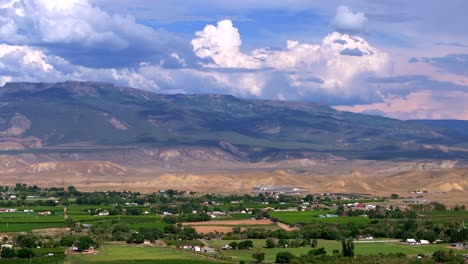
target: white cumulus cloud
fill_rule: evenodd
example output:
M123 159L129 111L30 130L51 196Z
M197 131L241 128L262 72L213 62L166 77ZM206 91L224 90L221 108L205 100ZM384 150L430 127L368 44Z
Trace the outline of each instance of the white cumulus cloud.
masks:
M352 84L355 79L364 74L378 74L386 71L390 60L386 53L375 48L362 38L336 32L328 35L319 44L306 43L290 40L286 43L286 48L279 50L272 50L268 48L262 48L254 50L247 54L240 50L242 42L238 31L229 20L222 20L216 25L207 25L204 30L195 33L195 38L191 41L195 54L199 57L213 61L203 65L208 68L257 69L255 70L274 69L276 75L280 71L288 80L288 87L295 87L305 93L321 90L333 94L341 94L348 97L356 96L358 92ZM251 87L252 95L263 95L269 82L262 81Z
M354 12L347 6L339 6L337 9L336 14L331 23L334 29L340 32L353 32L355 33L364 31L366 27L368 20L364 13L358 12Z
M201 31L197 31L195 34L196 38L192 39L191 43L193 47L193 50L197 56L204 59L207 58L211 58L215 64L214 66L234 68L257 68L258 64L254 59L240 52L240 48L242 43L240 35L237 28L235 28L230 20L222 20L217 23L217 26L212 25L208 25Z
M93 6L90 0L0 0L0 42L13 43L17 45L27 45L44 47L48 50L71 61L88 65L108 62L112 64L138 64L144 59L155 57L154 61L158 61L161 57L168 56L172 52L185 48L181 46L177 37L165 31L158 31L150 27L137 23L134 17L110 14L97 7Z

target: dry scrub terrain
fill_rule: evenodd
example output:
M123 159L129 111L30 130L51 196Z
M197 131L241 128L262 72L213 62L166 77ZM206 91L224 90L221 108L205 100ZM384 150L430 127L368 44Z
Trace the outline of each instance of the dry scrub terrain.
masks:
M319 193L342 192L363 193L380 196L395 193L405 197L417 197L411 190L425 190L424 199L439 201L449 204L468 204L468 168L465 163L451 161L401 162L365 161L364 160L323 162L311 160L294 160L277 163L242 163L226 165L224 169L205 163L205 170L195 170L158 167L127 167L107 161L62 161L28 162L26 158L16 159L10 156L0 156L0 176L3 184L25 183L46 186L65 186L73 185L83 191L106 190L131 190L149 193L163 189L174 189L201 192L232 193L249 193L259 186L290 186L301 187L308 193Z

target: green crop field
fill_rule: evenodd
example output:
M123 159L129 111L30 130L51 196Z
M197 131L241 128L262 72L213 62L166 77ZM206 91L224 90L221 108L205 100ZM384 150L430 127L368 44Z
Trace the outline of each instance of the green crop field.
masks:
M57 223L53 222L49 223L31 223L33 222L27 223L0 223L0 232L25 232L30 231L36 229L41 229L54 228L65 227L65 224L62 220L62 223Z
M468 225L468 211L428 211L426 212L419 212L421 219L429 220L438 223L455 222L459 222L466 221Z
M182 251L171 248L140 247L132 246L122 246L106 244L100 249L101 253L97 255L81 255L83 256L75 255L70 257L69 262L73 264L83 264L100 263L113 264L136 263L158 263L181 264L186 263L191 264L212 263L216 263L206 258L206 256L192 253L189 251Z
M65 227L65 219L63 215L63 207L55 206L29 206L31 207L17 208L20 210L29 209L34 211L29 213L21 212L12 212L0 213L0 232L15 232L30 231L36 229L56 228ZM104 208L96 205L92 205L90 206L72 206L67 208L67 214L74 222L78 222L90 224L94 224L98 221L117 221L129 224L131 228L137 229L141 227L155 227L162 230L166 224L161 222L161 217L157 215L125 215L93 216L84 210L92 208ZM54 215L44 216L39 216L38 213L44 211L51 211Z
M304 211L282 212L270 212L271 217L277 218L282 222L291 225L302 223L320 222L327 223L367 223L371 221L366 217L347 217L325 218L320 218L319 215L330 214L330 211L321 210L313 211Z
M385 254L392 253L403 253L407 255L416 255L420 254L429 255L438 250L450 250L450 245L446 244L428 245L422 245L414 246L390 242L389 243L383 242L369 242L367 243L355 243L355 253L358 255L372 255L381 253ZM240 260L251 261L253 260L252 255L254 252L259 251L266 253L266 261L274 261L277 253L286 251L296 255L303 255L308 253L312 249L311 247L291 248L276 248L270 249L264 248L266 240L262 239L252 239L255 247L251 250L239 250L221 251L224 255L232 257L233 259ZM328 254L331 254L334 249L341 250L341 242L332 240L318 240L318 248L324 247ZM209 240L211 241L206 241L209 245L215 248L219 248L235 240ZM457 250L456 253L468 253L468 250Z
M0 264L63 264L65 260L65 255L55 255L53 256L49 256L34 258L30 260L28 259L18 259L20 258L14 259L0 259Z
M226 216L218 217L217 217L212 220L247 220L252 218L254 216L251 214L234 213Z

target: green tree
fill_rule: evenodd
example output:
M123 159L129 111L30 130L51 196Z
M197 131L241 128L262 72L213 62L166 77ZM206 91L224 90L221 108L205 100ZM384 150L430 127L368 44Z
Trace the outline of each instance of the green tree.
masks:
M312 242L311 246L314 248L318 246L318 242L317 239L313 239Z
M65 221L66 226L70 228L74 226L74 223L71 217L67 217Z
M310 250L308 253L309 256L313 256L326 255L327 253L325 249L326 248L321 247L321 248Z
M276 263L290 263L294 256L289 252L278 252L276 256Z
M193 240L198 238L198 234L194 228L189 226L185 226L187 227L184 227L181 233L181 237L184 239Z
M336 213L337 215L341 215L344 214L345 210L343 205L339 205L337 208Z
M234 241L230 243L229 242L229 247L231 247L233 249L237 249L238 247L238 243Z
M275 248L276 246L276 244L274 240L275 239L269 238L266 240L266 248Z
M444 250L439 250L435 252L432 254L434 260L438 263L463 263L463 258L461 255L457 255L453 253L453 250L448 251L448 252Z
M21 248L21 249L17 251L16 256L19 258L30 258L35 257L35 254L31 249L27 248Z
M255 260L255 263L262 263L265 259L265 253L263 252L256 252L252 254L252 256Z
M240 234L241 232L241 228L238 226L234 227L233 228L233 233L236 234Z
M253 248L253 242L250 240L246 240L241 242L238 244L238 249L249 249Z
M2 257L0 258L14 258L16 255L14 249L12 249L4 247L5 248L2 248L0 256Z
M343 237L342 242L342 253L344 257L354 257L354 246L353 239L344 239Z
M81 251L89 249L89 247L95 244L94 240L89 236L82 236L81 238L80 236L78 243L77 248L78 246L78 251Z
M286 239L282 238L283 239L279 239L278 243L278 247L286 247L289 243L290 242Z
M132 233L129 238L128 237L127 243L142 244L143 243L145 238L144 237L142 234L138 233Z
M39 238L35 235L31 234L22 234L17 237L16 241L19 246L23 248L35 248L38 243Z
M164 222L170 224L176 224L180 221L179 220L177 216L166 216L161 220Z

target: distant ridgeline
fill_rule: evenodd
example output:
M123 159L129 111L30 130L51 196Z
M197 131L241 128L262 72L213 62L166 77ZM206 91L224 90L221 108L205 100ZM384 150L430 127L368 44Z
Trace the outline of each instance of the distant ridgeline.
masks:
M338 111L326 105L298 102L239 99L228 95L165 95L132 88L117 87L111 84L86 82L66 82L62 83L8 83L0 89L0 154L34 153L62 154L108 152L119 152L142 148L162 150L169 148L184 148L180 153L192 159L229 159L235 161L274 161L299 158L330 159L344 158L363 159L468 159L467 132L465 121L403 121L381 117Z

